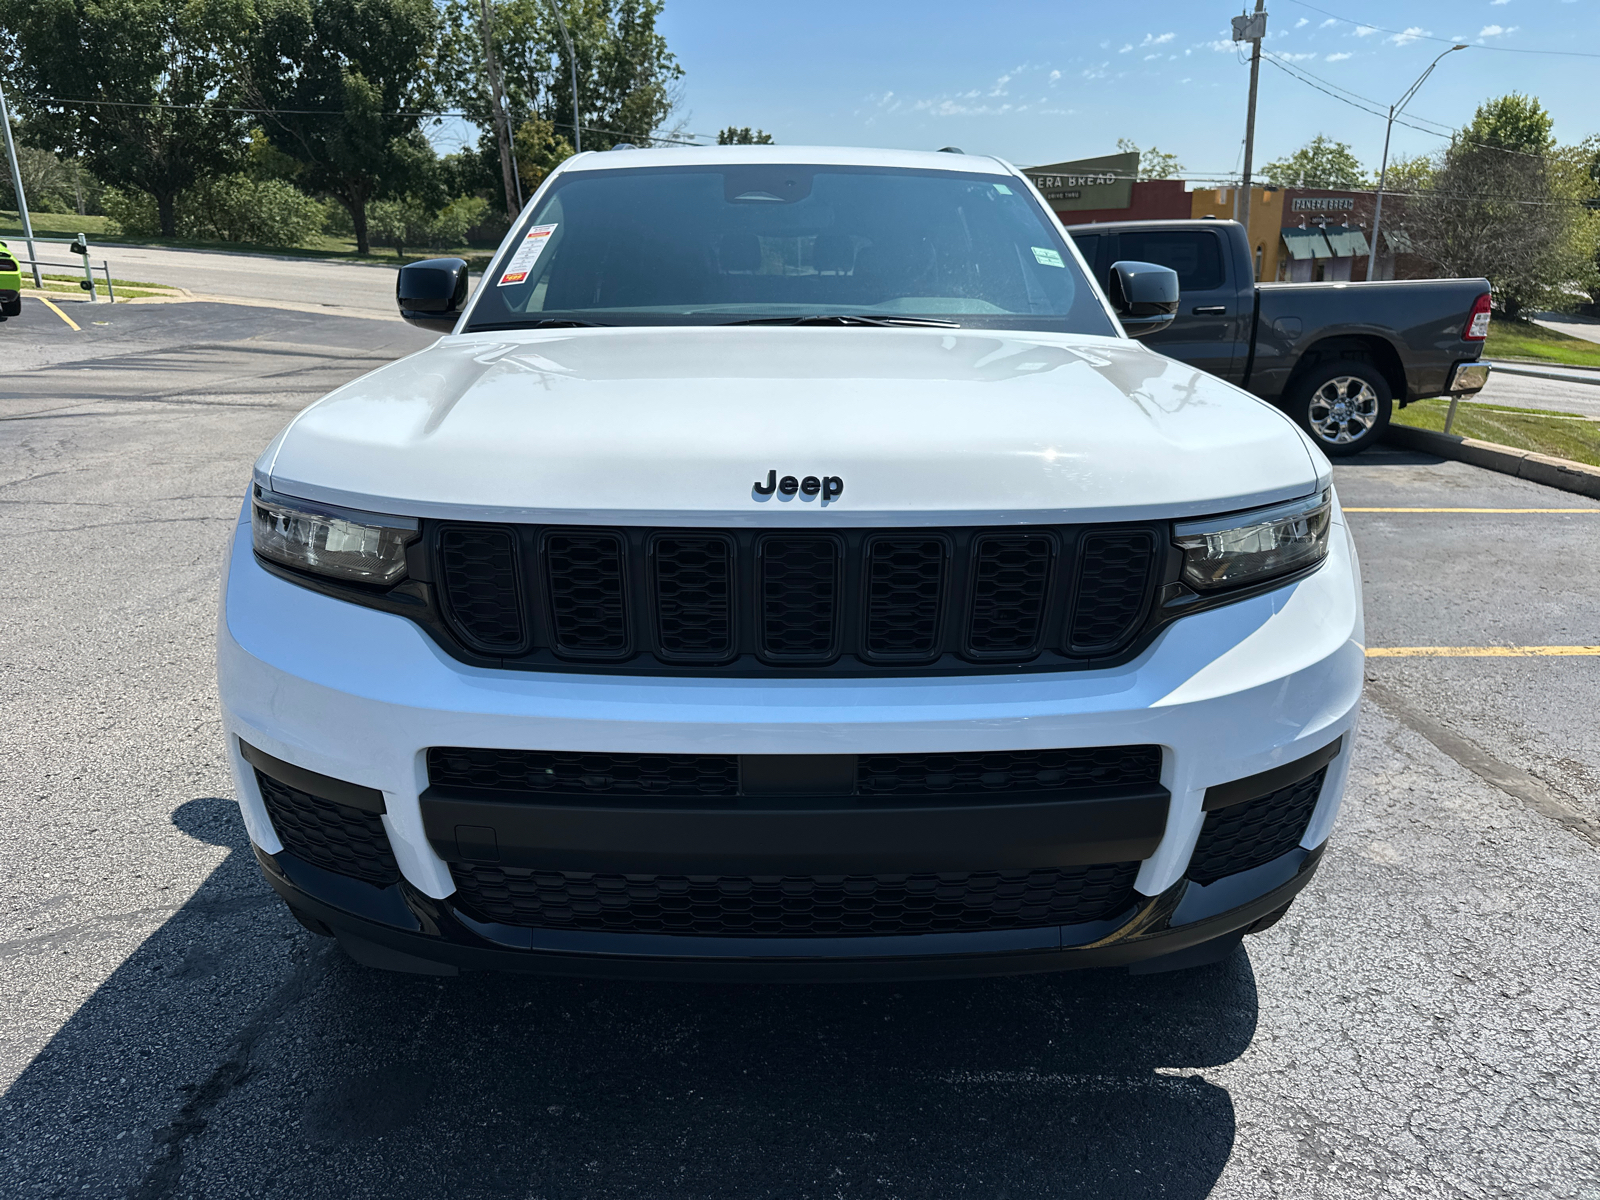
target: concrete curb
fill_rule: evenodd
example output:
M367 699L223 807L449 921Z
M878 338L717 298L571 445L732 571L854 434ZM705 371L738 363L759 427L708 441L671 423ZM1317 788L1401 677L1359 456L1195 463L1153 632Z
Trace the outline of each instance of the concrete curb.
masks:
M1600 467L1517 449L1483 441L1395 424L1390 424L1385 439L1386 444L1463 462L1562 490L1600 499Z

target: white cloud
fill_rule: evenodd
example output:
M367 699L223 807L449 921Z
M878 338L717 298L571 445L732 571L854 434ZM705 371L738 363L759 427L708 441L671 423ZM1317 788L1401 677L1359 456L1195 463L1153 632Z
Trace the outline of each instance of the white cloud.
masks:
M1357 26L1354 32L1359 37L1367 37L1380 32L1376 27L1364 26Z
M1330 17L1324 20L1319 26L1319 28L1326 28L1337 25L1339 22L1337 18Z
M1222 40L1218 39L1204 44L1209 48L1215 51L1222 52L1233 52L1236 48L1236 44L1229 40Z
M1396 33L1385 40L1397 46L1405 46L1423 37L1432 37L1431 31L1425 30L1419 26L1411 26L1400 33Z
M1154 54L1150 54L1143 56L1143 61L1150 61L1154 59L1158 59L1162 57L1158 52Z
M1327 55L1324 61L1332 63L1347 60L1354 56L1348 52L1339 52Z
M1049 82L1052 83L1058 82L1062 75L1061 70L1052 70L1049 76Z
M1279 53L1277 57L1288 61L1300 61L1311 60L1317 58L1318 54L1314 52L1306 52L1304 53Z
M1309 18L1301 17L1296 23L1294 27L1296 29L1302 28L1310 23ZM1497 0L1497 2L1503 2L1503 0Z
M1171 32L1167 32L1158 36L1147 33L1140 44L1141 48L1153 45L1161 45L1170 42L1175 38L1175 34Z
M1497 24L1493 24L1483 27L1478 36L1479 40L1508 35L1517 31L1517 26L1504 27Z
M1491 6L1499 6L1507 4L1511 1L1509 0L1490 0Z
M1121 47L1118 53L1126 53L1131 51L1135 48L1131 42Z

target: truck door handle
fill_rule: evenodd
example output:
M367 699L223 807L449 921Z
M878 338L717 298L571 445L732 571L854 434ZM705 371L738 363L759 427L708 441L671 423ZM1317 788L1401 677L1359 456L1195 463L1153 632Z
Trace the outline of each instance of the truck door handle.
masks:
M1225 315L1227 311L1226 305L1207 305L1205 306L1196 306L1191 310L1194 315Z

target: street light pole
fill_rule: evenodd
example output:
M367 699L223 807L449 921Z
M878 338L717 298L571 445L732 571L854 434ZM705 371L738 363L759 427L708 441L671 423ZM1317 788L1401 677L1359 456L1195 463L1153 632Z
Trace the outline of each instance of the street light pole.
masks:
M14 143L9 111L3 89L0 87L0 124L4 125L5 140L11 174L25 240L28 248L28 256L31 262L35 288L42 288L42 278L33 239L33 234Z
M551 0L550 7L555 16L559 29L565 43L571 71L571 83L573 112L574 146L575 152L581 153L581 119L579 107L578 79L576 58L566 24L560 10L558 0Z
M1467 44L1455 44L1437 57L1395 104L1390 107L1387 121L1385 141L1375 204L1374 221L1367 271L1367 280L1373 280L1381 221L1384 189L1386 182L1387 162L1393 123L1442 59L1450 53L1468 48Z

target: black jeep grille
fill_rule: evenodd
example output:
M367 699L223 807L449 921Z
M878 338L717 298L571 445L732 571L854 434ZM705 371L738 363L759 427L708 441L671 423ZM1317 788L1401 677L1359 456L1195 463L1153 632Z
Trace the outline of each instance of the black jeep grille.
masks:
M612 533L551 533L545 537L544 558L550 593L550 615L555 647L566 655L614 658L627 651L628 633L624 602L623 539Z
M832 674L943 674L1002 669L1067 669L1126 650L1144 625L1162 565L1164 536L1157 527L807 531L598 529L430 524L429 534L444 631L467 651L526 669L613 670L631 673Z
M653 542L658 642L663 657L684 661L719 661L733 653L732 544L721 535L661 534Z
M258 770L254 773L270 820L285 850L312 864L333 872L383 886L399 881L399 870L380 816L323 799L280 783Z
M1207 815L1187 872L1187 877L1202 885L1264 864L1294 849L1300 843L1318 800L1326 771L1326 767L1307 778L1261 798L1211 811Z
M494 653L515 652L523 647L525 636L517 578L513 536L509 530L491 527L449 526L440 532L444 601L463 639L476 648Z
M613 875L548 871L459 863L451 867L458 890L452 901L483 920L515 926L604 932L756 937L853 936L996 930L1083 923L1113 917L1132 903L1137 861L1072 868L935 874L828 876L699 876Z
M433 747L426 753L430 786L501 793L504 798L558 796L606 798L727 798L741 795L739 756L562 752L451 747ZM940 754L864 755L856 757L854 796L908 799L920 796L1049 793L1159 784L1162 759L1160 748L1152 744L1029 751L995 751Z
M770 662L824 662L832 658L838 620L839 546L831 537L771 536L760 542L760 593L761 653Z

